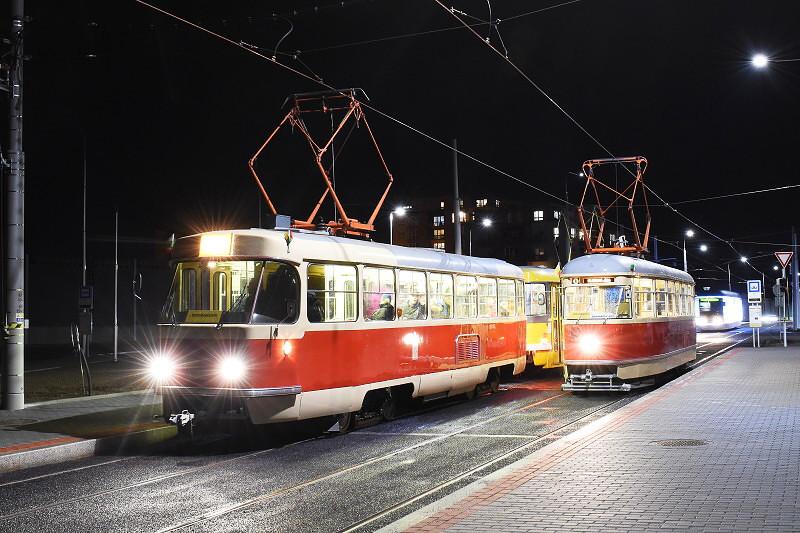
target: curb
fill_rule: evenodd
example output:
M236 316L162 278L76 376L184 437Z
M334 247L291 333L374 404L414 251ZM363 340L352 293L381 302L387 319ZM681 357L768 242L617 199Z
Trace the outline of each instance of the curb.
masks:
M95 400L129 396L140 395L144 396L153 391L153 388L130 391L88 396L82 396L67 398L63 398L30 403L26 403L24 407L21 411L28 408L49 405L78 402L83 401L91 401Z
M0 456L0 473L4 473L91 457L98 455L115 455L131 447L156 444L172 438L178 433L174 426L165 426L121 435L81 440L74 442L8 454Z
M703 365L696 370L685 374L654 391L655 397L646 394L621 408L557 440L512 463L477 480L448 495L444 496L429 504L378 529L376 533L396 533L405 531L442 512L456 507L475 493L488 488L495 483L516 473L528 465L533 464L564 451L568 448L578 445L585 439L599 434L603 429L639 408L640 404L656 402L673 390L685 386L687 381L692 381L725 360L739 349L735 348L719 357L725 358L717 360L717 364Z

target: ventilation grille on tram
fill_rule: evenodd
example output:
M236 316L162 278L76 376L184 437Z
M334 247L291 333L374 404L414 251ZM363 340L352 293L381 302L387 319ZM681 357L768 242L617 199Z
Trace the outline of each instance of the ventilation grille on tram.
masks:
M456 363L477 360L480 358L480 337L477 335L459 335L456 340Z

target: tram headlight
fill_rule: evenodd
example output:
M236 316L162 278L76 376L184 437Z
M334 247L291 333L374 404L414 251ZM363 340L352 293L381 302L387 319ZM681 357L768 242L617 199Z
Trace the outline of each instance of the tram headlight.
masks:
M287 357L291 355L293 351L293 347L291 341L287 340L283 343L282 351L285 357Z
M234 355L229 355L221 359L218 368L219 374L223 381L229 384L234 384L240 382L245 376L247 372L247 367L246 363L242 357Z
M147 375L155 384L163 384L168 382L173 378L177 366L173 357L165 353L158 353L149 357L146 368Z
M713 326L719 326L723 324L723 320L722 316L716 315L712 318L711 322Z
M596 355L602 347L602 342L598 335L591 333L584 333L578 339L578 346L581 352L588 355Z

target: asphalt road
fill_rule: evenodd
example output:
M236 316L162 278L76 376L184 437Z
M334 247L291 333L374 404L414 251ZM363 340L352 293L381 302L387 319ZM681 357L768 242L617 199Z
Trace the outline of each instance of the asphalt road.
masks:
M395 421L385 422L343 435L319 435L310 430L257 440L214 435L195 445L178 442L137 455L102 457L0 475L0 531L28 532L57 531L372 531L516 460L649 392L645 389L627 394L571 394L561 392L559 373L525 375L504 385L499 393L470 400L451 400L435 403ZM742 342L750 342L749 328L724 333L698 335L699 361L704 362Z

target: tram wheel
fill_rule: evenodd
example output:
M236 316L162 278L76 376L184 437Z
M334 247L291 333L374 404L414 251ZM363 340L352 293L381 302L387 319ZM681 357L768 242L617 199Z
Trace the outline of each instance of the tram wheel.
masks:
M354 428L355 424L355 413L351 412L346 412L348 413L343 413L337 416L337 421L339 424L339 433L342 434L349 432Z
M384 419L388 421L396 419L399 415L399 404L396 396L388 392L382 405L381 404L380 412Z
M490 376L488 377L487 382L489 389L491 393L495 393L499 390L500 382L500 375L498 369L492 369L490 372Z

